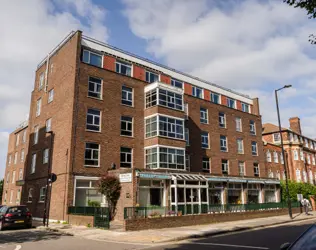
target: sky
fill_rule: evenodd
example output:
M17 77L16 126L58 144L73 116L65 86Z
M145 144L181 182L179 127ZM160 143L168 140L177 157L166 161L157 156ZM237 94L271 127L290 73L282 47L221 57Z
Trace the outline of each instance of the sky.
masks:
M292 88L284 90L280 93L281 118L283 127L288 127L288 117L300 116L303 134L316 139L316 111L315 107L316 103L316 56L315 47L308 42L308 36L316 31L316 24L314 20L308 19L305 11L288 6L280 0L160 0L77 0L11 0L0 3L0 124L0 178L3 177L6 162L8 135L28 116L30 99L37 65L70 31L80 29L86 35L133 53L231 89L259 98L263 122L277 123L277 117L275 109L274 90L286 84L293 84Z

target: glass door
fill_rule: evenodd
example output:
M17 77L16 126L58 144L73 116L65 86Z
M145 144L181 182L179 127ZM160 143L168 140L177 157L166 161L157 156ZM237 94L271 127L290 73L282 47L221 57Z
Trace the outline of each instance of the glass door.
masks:
M189 214L198 214L199 212L199 197L198 188L186 188L186 213Z

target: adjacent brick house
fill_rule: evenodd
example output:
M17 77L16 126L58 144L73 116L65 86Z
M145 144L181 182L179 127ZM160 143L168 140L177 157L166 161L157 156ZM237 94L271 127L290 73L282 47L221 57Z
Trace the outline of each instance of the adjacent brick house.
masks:
M299 117L289 118L290 125L290 129L282 128L281 134L283 138L285 153L286 151L286 156L288 168L288 176L290 180L294 180L300 182L309 182L313 184L315 183L316 175L316 164L315 160L316 146L316 140L315 140L303 135L301 129L300 121ZM281 139L278 126L268 123L263 125L263 140L267 142L269 146L264 147L266 152L269 149L275 152L281 152L281 147L279 147L281 143ZM280 174L282 171L280 166ZM274 146L270 145L273 144Z
M81 31L73 32L38 65L30 106L28 163L25 168L25 183L22 197L23 203L27 204L35 217L43 217L44 197L49 166L58 178L52 185L50 193L50 219L67 220L67 210L69 206L88 206L90 201L98 201L104 207L107 201L96 190L98 178L107 171L119 176L122 184L122 193L118 205L117 219L123 219L123 208L134 206L166 206L189 213L200 213L203 205L234 203L261 203L267 201L279 201L279 180L268 177L263 150L261 119L258 100L144 59L82 35Z

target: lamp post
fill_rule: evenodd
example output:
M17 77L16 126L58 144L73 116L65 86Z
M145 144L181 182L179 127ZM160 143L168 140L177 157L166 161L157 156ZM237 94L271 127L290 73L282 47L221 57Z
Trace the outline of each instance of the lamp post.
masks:
M280 117L279 107L278 100L278 96L277 92L283 89L292 87L292 85L285 85L285 86L279 89L275 90L275 95L277 111L278 119L279 131L281 142L282 151L282 155L284 160L284 168L286 187L286 191L288 206L288 210L289 216L292 220L292 213L291 202L289 194L288 180L287 163L285 156L285 152L283 142L282 131Z
M46 186L45 195L44 208L43 225L48 227L49 219L49 207L50 203L48 197L48 193L49 186L51 183L50 179L51 173L51 160L52 156L53 138L54 134L53 131L47 131L46 134L50 134L50 146L48 160L47 175Z

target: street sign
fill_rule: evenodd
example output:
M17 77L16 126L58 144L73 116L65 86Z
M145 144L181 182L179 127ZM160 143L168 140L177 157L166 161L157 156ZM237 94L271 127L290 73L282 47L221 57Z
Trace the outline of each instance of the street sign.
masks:
M132 173L126 173L124 174L120 174L119 177L121 183L128 182L132 182Z
M51 173L49 179L51 183L55 182L57 179L57 175L53 173Z
M301 194L297 194L297 200L299 201L303 200L303 195Z

